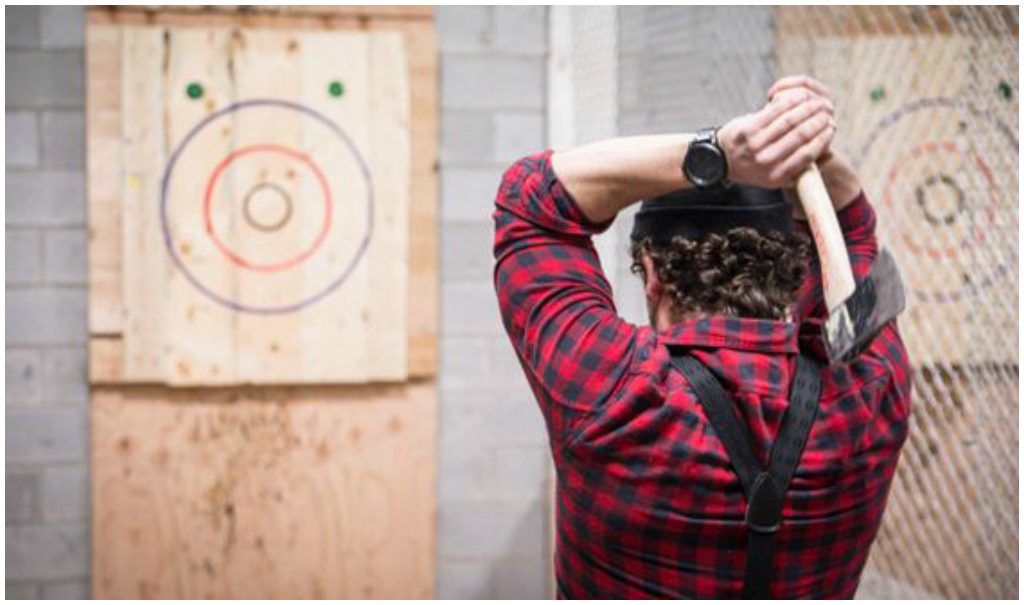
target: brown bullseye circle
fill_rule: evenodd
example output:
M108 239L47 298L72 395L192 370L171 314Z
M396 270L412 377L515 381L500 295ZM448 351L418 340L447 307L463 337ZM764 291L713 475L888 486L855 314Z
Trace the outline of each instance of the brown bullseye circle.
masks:
M950 225L954 223L959 215L965 211L965 193L953 177L943 173L929 175L922 183L915 186L915 195L917 203L927 221L932 224L938 226ZM955 198L955 209L943 212L940 208L933 208L936 204L930 201L942 196L942 191L951 192Z
M285 189L273 183L259 183L251 188L244 197L243 204L243 211L246 222L254 228L264 232L273 232L278 230L288 223L292 215L293 209L293 203L291 197ZM260 220L252 210L255 196L264 191L269 191L275 194L274 199L279 200L283 210L277 220L271 221Z

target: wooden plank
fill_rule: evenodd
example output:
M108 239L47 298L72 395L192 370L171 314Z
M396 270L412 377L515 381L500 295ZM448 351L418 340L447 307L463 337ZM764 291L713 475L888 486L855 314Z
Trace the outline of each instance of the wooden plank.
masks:
M89 361L88 366L89 383L93 385L108 384L116 384L124 382L123 372L124 368L124 340L118 336L94 336L89 339L88 348Z
M87 82L86 122L87 134L87 179L89 235L88 246L89 268L89 334L120 334L122 329L121 280L121 186L122 180L120 156L121 150L121 30L115 26L88 27L86 43L87 70L90 75Z
M163 121L159 119L162 103L162 83L160 78L164 49L163 32L157 28L123 28L122 65L122 147L121 162L124 172L122 187L123 242L122 246L125 349L124 353L125 375L135 380L154 381L164 380L163 312L165 297L165 277L169 270L167 255L160 245L162 238L156 206L159 199L160 179L165 158Z
M439 239L439 190L437 173L439 160L437 152L439 106L437 86L438 78L436 36L432 27L417 27L404 30L410 74L409 80L412 97L412 150L413 164L410 212L409 255L409 374L415 377L434 376L437 372L437 327L440 310Z
M250 307L284 307L305 295L302 262L287 267L315 238L315 232L322 223L321 198L314 187L313 176L300 161L279 152L258 152L240 159L231 166L229 178L231 197L222 200L221 207L233 215L230 244L238 254L268 268L258 270L232 265L236 300ZM228 354L236 357L236 383L302 382L304 345L299 335L306 322L306 309L295 312L269 315L248 312L232 313L237 328L233 342L227 343ZM299 100L303 86L302 57L306 51L297 32L237 29L233 31L233 47L227 59L233 68L234 99L276 99ZM296 112L270 107L239 110L233 119L234 133L229 145L221 149L220 154L269 145L286 153L305 153L303 128L306 120ZM290 204L290 217L279 230L261 231L245 218L245 199L264 184L278 189L277 197L271 198L271 205ZM342 382L351 376L335 376Z
M377 210L374 214L375 234L368 260L369 289L373 296L368 315L367 328L372 337L368 340L368 358L375 380L404 380L408 375L408 355L410 335L408 331L409 307L416 306L409 300L410 292L416 292L409 282L409 238L413 236L409 221L411 184L409 79L406 73L406 60L402 37L398 32L382 33L372 35L369 41L369 115L373 138L368 147Z
M419 382L405 387L321 389L204 390L145 388L94 391L92 416L93 598L432 598L434 581L436 386Z
M390 28L433 21L433 6L314 6L300 7L278 6L206 6L202 7L168 6L151 7L117 6L89 7L87 11L87 22L97 24L146 25L211 27L215 26L260 27L300 29L355 29Z
M177 266L167 273L154 278L164 280L166 292L162 340L168 361L162 379L171 384L225 384L235 379L237 361L231 346L237 332L235 317L227 308L202 297ZM196 125L235 98L233 75L225 58L233 41L228 30L160 29L165 42L167 60L162 64L163 93L160 99L169 152L179 151L189 133ZM176 255L205 286L223 294L235 291L234 273L211 243L201 218L206 183L233 135L232 131L213 129L202 130L176 157L167 192L167 225ZM217 226L224 226L227 204L211 204ZM201 93L194 99L188 93L189 86L198 86ZM165 258L169 251L161 250Z
M384 19L418 20L432 18L433 6L387 5L346 6L334 5L258 5L236 6L228 5L186 6L172 6L142 7L160 10L160 12L176 11L188 13L224 13L239 16L262 14L284 17L308 15L323 17L333 16Z
M327 175L337 175L330 179L336 212L331 234L323 252L309 259L304 268L310 280L336 279L351 271L340 286L328 297L304 310L301 329L303 374L310 381L321 381L335 375L353 381L366 380L376 372L369 357L370 340L376 336L370 332L368 321L371 306L375 301L370 278L371 267L365 254L357 260L365 237L369 236L370 251L378 244L371 223L373 211L368 205L371 183L361 168L359 158L370 161L367 152L376 133L368 119L371 109L369 59L369 39L365 34L309 32L303 34L301 101L342 128L354 147L350 148L334 132L316 123L308 123L303 133L303 143ZM340 98L329 95L329 88L335 82L343 88Z

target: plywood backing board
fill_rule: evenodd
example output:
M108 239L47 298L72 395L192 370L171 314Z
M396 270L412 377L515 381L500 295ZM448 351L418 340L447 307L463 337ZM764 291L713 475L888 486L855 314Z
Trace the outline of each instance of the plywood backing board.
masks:
M841 19L833 19L836 9L818 9L813 13L780 7L776 49L779 74L810 73L828 85L837 104L838 128L837 143L854 161L877 213L879 241L896 255L908 290L908 309L900 319L901 333L915 364L1016 362L1018 284L1017 279L1018 101L998 96L1001 81L1019 91L1017 69L1004 73L999 63L985 58L1017 55L1016 37L969 38L960 34L855 36L848 25L868 18L862 12L839 10ZM829 22L835 29L817 26Z
M436 386L419 381L405 386L283 389L168 389L160 387L99 388L94 392L92 410L93 598L432 598L434 577Z
M1015 513L1020 491L1016 472L978 471L991 465L992 460L986 454L993 446L1005 452L1008 458L1017 456L1017 435L997 428L1018 421L1018 374L1016 366L995 374L991 368L955 367L948 370L923 369L915 372L915 430L910 431L887 504L886 517L872 551L870 565L886 575L948 598L1001 598L1007 589L991 579L1017 578L1016 514L1005 515L1008 505ZM952 393L952 406L939 401L928 392ZM978 447L979 435L986 435L987 447ZM946 488L954 477L958 489ZM981 381L968 376L986 376Z
M236 382L332 382L386 380L432 375L436 369L437 277L436 122L436 60L431 22L416 15L404 20L392 14L382 22L373 17L326 17L305 25L318 31L289 30L295 19L265 21L244 36L255 43L280 36L286 50L275 55L280 63L294 56L311 58L291 73L315 76L315 70L335 68L342 58L324 62L312 53L304 56L302 43L290 53L287 46L305 35L307 44L332 57L343 56L330 43L356 28L370 41L366 65L373 64L375 77L366 77L366 86L346 86L343 98L358 104L360 94L378 97L354 131L372 126L375 130L365 156L390 159L372 179L387 196L406 196L406 204L383 207L405 209L405 215L378 211L373 234L398 254L389 255L370 249L364 264L395 278L387 281L378 279L375 288L390 295L383 304L364 304L361 312L347 309L350 319L369 324L363 347L353 345L351 326L340 326L334 311L296 321L262 322L251 316L227 322L219 311L197 305L177 305L168 319L165 301L162 325L141 328L146 342L146 329L181 335L190 321L202 326L210 341L233 343L214 351L204 339L175 338L174 346L157 347L153 359L144 357L123 338L132 317L124 308L126 281L116 262L96 263L103 258L117 258L117 250L101 235L118 232L112 200L90 194L91 263L90 326L94 351L112 355L111 359L93 359L91 375L94 382L167 382L173 384L230 384ZM232 98L219 84L217 61L195 61L196 57L234 51L232 68L244 67L244 54L230 48L238 39L218 40L239 28L209 28L210 14L157 13L92 9L89 14L89 65L110 66L102 72L107 82L120 76L113 48L125 25L143 16L149 27L163 28L162 19L176 24L165 32L171 51L161 86L175 104L166 121L179 137L195 111L215 112ZM89 83L89 145L103 149L101 143L122 137L100 111L104 86L95 85L91 72ZM192 72L209 78L202 103L191 102L181 93ZM324 83L307 84L295 94L307 103L330 103ZM95 181L111 189L109 162L93 162L90 157L90 192ZM190 284L174 273L168 277L169 300L180 300ZM312 259L301 278L306 284L319 273ZM276 285L262 288L270 299L290 289ZM256 281L234 287L260 294ZM409 168L405 186L395 182L403 173L402 159ZM284 358L285 370L260 356ZM397 107L392 100L405 97L415 106ZM367 283L372 277L354 272L350 279ZM114 98L108 114L125 112ZM288 78L278 78L274 91L279 94ZM402 62L403 69L389 68L381 62ZM124 177L124 188L140 182ZM317 346L317 341L331 341L331 347ZM301 136L315 139L308 127ZM152 289L141 295L157 298ZM240 96L236 72L235 97ZM404 235L395 223L405 223ZM365 362L352 362L360 354Z

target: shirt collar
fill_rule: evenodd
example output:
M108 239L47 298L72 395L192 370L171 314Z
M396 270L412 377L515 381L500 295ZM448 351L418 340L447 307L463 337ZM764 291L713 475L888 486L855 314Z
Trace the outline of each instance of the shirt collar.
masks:
M687 320L674 324L666 331L660 334L660 339L664 344L694 347L723 348L769 353L796 353L798 349L796 324L789 322L761 319L714 316Z

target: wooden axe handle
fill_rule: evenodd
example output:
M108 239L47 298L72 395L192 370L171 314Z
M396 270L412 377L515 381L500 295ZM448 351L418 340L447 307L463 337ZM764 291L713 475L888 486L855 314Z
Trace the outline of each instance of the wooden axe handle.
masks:
M796 189L814 239L821 265L824 296L827 308L830 313L840 306L855 291L855 281L845 243L834 208L817 166L813 164L798 178Z

